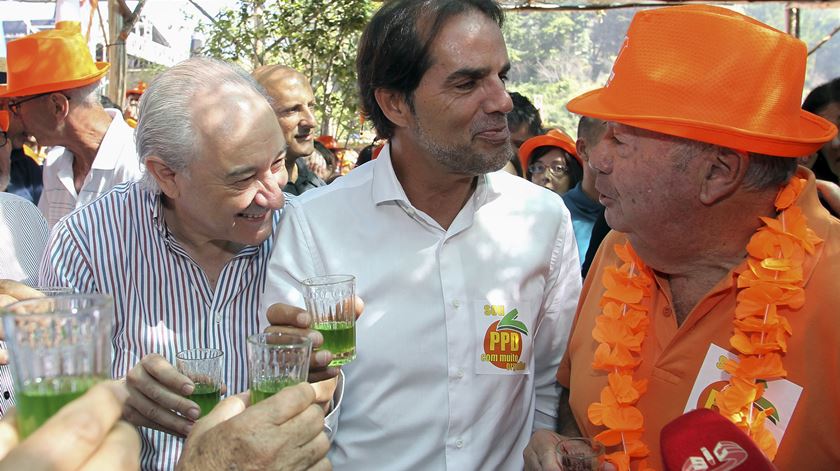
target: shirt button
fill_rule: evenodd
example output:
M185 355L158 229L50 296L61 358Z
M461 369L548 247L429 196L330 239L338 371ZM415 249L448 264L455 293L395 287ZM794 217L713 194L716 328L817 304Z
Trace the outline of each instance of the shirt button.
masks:
M666 307L663 311L663 315L666 317L670 317L671 316L673 312L671 308L670 307Z
M456 373L456 377L459 379L463 378L464 377L464 373L463 370L458 370Z
M455 441L455 446L460 449L463 448L464 444L463 440L459 439Z
M460 302L458 300L454 300L452 303L452 306L457 309L458 308L460 307Z
M3 397L5 400L9 400L10 398L10 392L8 391L4 391L3 393Z
M217 323L221 323L222 321L222 312L220 311L216 311L215 316L215 322Z

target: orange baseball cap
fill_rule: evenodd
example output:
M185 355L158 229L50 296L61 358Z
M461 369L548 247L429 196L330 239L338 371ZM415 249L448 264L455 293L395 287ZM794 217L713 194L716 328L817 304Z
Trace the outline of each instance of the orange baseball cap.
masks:
M533 137L525 141L520 147L518 153L519 159L523 169L527 169L531 155L536 148L547 146L560 148L572 155L582 167L583 164L576 151L576 143L572 138L562 131L558 129L551 129L546 134Z
M0 87L0 97L27 96L80 87L93 83L101 79L109 69L110 64L103 62L94 62L90 54L87 44L81 34L71 29L53 29L32 34L7 42L7 84Z
M5 110L0 110L0 131L6 132L9 129L10 121L9 111Z
M606 86L575 98L566 105L570 112L667 134L750 152L786 157L798 157L811 154L836 135L838 129L829 121L801 109L807 52L805 43L754 19L724 8L704 5L688 5L640 11L634 16Z

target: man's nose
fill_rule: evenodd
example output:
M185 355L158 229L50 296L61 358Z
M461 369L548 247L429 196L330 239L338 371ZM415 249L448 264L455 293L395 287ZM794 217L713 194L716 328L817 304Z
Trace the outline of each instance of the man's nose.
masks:
M269 177L261 181L261 186L254 198L254 202L261 207L271 209L279 209L283 207L284 203L284 198L282 188L286 184L286 179L277 174L272 173ZM281 172L284 176L286 172Z
M508 114L513 108L512 100L506 89L505 83L500 77L491 78L487 88L487 95L485 102L484 110L487 114L498 113Z

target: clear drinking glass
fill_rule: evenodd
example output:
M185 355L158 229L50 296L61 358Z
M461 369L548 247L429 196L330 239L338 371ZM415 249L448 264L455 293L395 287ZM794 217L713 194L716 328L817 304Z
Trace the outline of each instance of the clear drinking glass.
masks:
M320 349L330 351L334 357L329 366L345 365L356 358L356 345L355 286L355 277L351 275L327 275L307 279L302 282L307 309L313 317L312 328L322 334L324 342Z
M221 350L209 348L197 348L181 351L176 354L176 366L179 372L188 377L193 381L195 388L192 394L185 397L198 404L201 412L200 417L206 416L219 402L221 398L222 375L224 354Z
M251 403L255 404L273 395L286 387L307 381L311 351L311 342L309 338L291 334L279 333L262 333L249 336L248 341L249 375Z
M111 359L111 342L114 314L114 305L112 297L101 294L68 294L52 297L31 299L11 304L0 310L8 346L17 407L17 423L21 437L28 436L67 403L81 396L94 384L110 377Z

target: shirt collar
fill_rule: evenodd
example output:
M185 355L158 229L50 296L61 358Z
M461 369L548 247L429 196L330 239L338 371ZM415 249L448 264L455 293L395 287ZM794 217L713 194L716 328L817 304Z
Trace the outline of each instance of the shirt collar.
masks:
M589 198L582 190L582 183L579 182L575 187L563 195L564 200L567 200L575 205L575 207L584 213L591 214L597 214L602 210L603 206Z
M133 139L127 139L126 136L133 136L133 130L124 120L118 110L114 109L105 109L105 112L113 118L104 136L92 165L92 169L109 170L113 170L117 165L123 152L124 147L128 145L134 145Z
M372 194L374 204L378 205L382 203L393 201L401 202L411 207L411 205L395 173L390 153L390 143L387 143L382 150L377 158L370 163L373 165ZM478 176L476 189L472 196L476 209L501 194L498 182L494 183L496 179L494 174L483 174Z
M146 202L151 208L152 225L158 233L166 246L174 252L191 260L193 259L174 236L167 226L164 215L163 200L161 193L156 194L144 189ZM261 244L256 246L246 246L237 253L234 258L250 256L258 253L261 247L266 246L265 241ZM277 218L273 216L274 218L271 239L276 230L277 222Z

